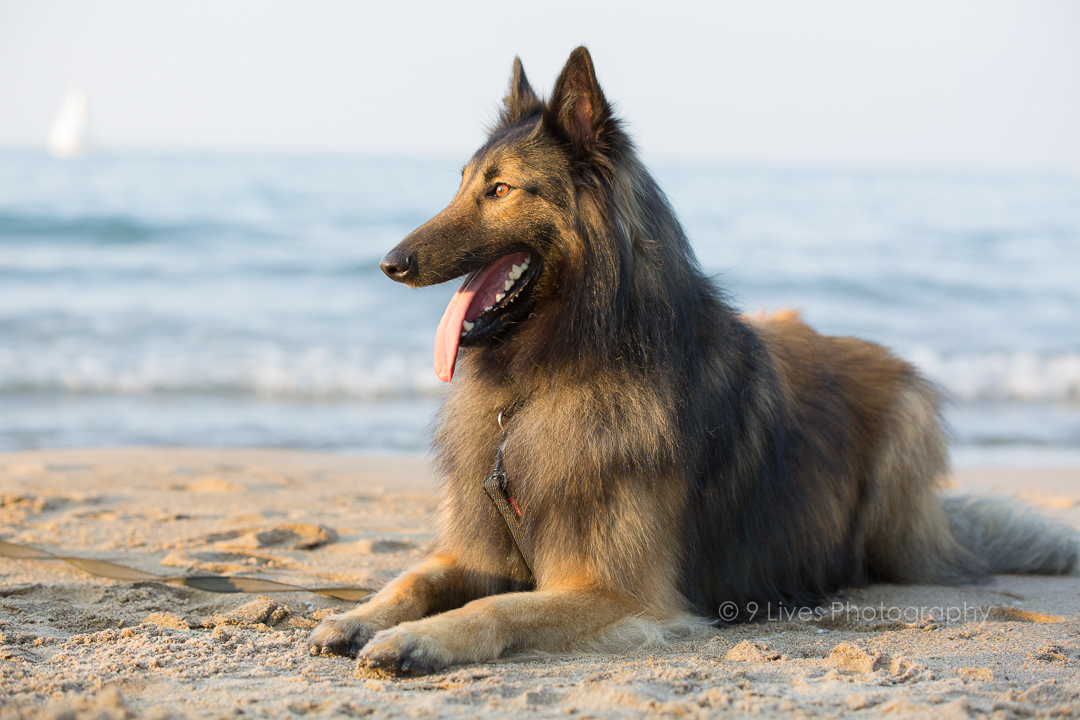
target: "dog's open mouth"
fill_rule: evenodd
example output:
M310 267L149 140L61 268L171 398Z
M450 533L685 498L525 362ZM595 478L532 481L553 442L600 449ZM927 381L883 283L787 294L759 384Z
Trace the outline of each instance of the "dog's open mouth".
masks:
M526 314L529 309L527 300L534 280L539 276L542 260L534 253L520 252L502 257L469 275L450 301L438 328L435 345L435 372L441 380L448 382L452 379L459 345L468 345L492 337Z

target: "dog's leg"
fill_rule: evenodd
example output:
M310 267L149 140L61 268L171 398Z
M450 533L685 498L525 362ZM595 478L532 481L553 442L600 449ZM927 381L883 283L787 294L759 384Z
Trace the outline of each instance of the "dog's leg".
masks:
M489 596L475 600L460 608L418 621L404 623L376 634L360 652L357 665L380 673L395 674L424 674L438 671L454 663L492 661L508 650L541 650L552 651L572 646L617 621L640 610L637 604L612 594L576 587L565 587L552 589Z
M463 569L452 557L437 555L428 558L417 566L405 572L387 585L370 600L347 612L327 617L310 635L309 641L312 652L355 655L376 633L405 621L417 620L437 610L458 606L476 596L467 592L467 583Z

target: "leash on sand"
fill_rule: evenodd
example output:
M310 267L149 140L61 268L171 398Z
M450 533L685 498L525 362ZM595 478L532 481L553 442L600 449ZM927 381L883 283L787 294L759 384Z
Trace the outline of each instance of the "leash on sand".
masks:
M378 590L365 587L330 587L308 588L257 578L209 575L203 576L162 576L106 561L70 556L57 555L35 547L0 540L0 557L24 560L56 560L65 562L93 576L125 581L147 581L174 584L215 593L268 593L307 592L342 600L359 602ZM513 543L532 579L535 577L526 542L521 532L522 512L514 497L509 494L507 473L502 467L503 453L506 443L506 429L503 424L516 409L516 404L506 411L500 412L497 419L503 438L497 452L494 470L481 486L503 519Z
M0 540L0 557L27 560L57 560L65 562L91 575L123 581L148 581L168 583L216 593L265 593L308 592L345 601L360 601L377 590L363 587L330 587L308 588L257 578L209 575L203 576L163 576L105 561L71 556L59 556L31 546L12 543Z

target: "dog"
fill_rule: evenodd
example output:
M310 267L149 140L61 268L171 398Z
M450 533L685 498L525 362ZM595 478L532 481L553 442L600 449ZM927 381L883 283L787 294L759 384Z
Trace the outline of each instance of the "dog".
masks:
M997 501L942 499L937 491L947 470L947 443L939 413L940 393L910 365L874 343L817 334L790 311L752 317L738 315L700 269L680 224L600 89L589 52L573 50L546 102L533 91L517 58L504 105L489 137L464 168L460 188L448 207L403 240L380 264L389 278L416 288L464 277L436 332L435 370L451 384L433 440L443 481L436 541L427 557L357 608L325 619L310 635L311 651L355 655L361 667L388 674L427 674L457 663L490 661L509 653L623 646L701 624L749 620L755 607L812 607L839 588L873 582L962 583L998 572L1065 573L1076 565L1078 550L1072 530Z

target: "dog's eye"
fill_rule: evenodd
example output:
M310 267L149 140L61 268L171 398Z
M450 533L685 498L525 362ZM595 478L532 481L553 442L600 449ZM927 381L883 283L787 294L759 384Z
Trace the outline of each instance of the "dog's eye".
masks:
M510 187L504 183L500 183L495 186L493 192L495 196L500 198L505 196L509 193Z

